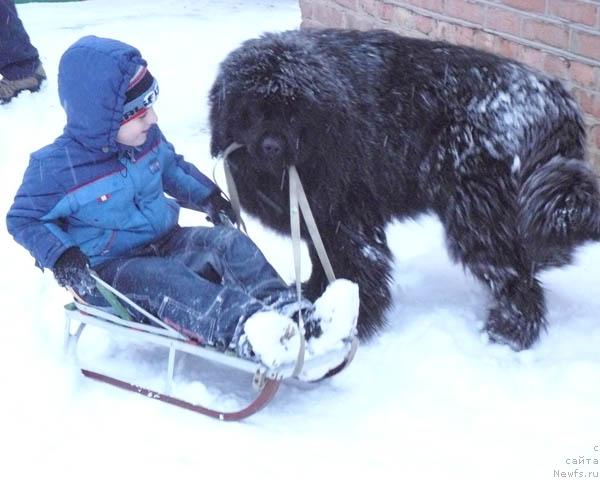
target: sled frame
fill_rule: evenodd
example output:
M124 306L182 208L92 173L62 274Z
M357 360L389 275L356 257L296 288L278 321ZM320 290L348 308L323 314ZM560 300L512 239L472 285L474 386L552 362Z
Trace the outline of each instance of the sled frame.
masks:
M185 337L178 332L122 318L103 307L91 306L76 300L65 306L65 325L64 338L65 352L77 358L77 344L86 326L90 325L107 331L111 334L137 342L142 342L168 348L168 361L165 376L165 392L159 392L113 376L101 371L81 368L82 374L87 377L161 401L224 421L235 421L244 419L266 407L275 396L282 381L294 378L297 373L295 364L288 364L269 369L260 363L238 357L232 352L221 352L205 345L201 345ZM179 352L181 352L252 375L252 388L257 391L256 397L246 406L236 411L227 412L216 410L178 398L173 395L175 362ZM323 365L340 364L326 374L323 378L336 374L351 362L359 342L354 338L344 343L343 349L330 352L304 361L304 368L318 368Z

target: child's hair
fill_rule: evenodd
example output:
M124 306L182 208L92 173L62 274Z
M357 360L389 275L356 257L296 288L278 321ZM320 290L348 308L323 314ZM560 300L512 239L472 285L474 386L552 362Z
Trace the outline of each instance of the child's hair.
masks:
M130 81L126 96L121 125L143 114L156 100L158 93L158 85L156 80L145 66L140 66Z

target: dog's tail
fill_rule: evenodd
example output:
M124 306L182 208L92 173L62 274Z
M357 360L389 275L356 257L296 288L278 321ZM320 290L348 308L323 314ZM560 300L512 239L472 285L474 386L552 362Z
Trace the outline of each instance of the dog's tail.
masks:
M551 257L550 251L562 252L568 255L574 247L588 240L600 240L600 191L597 178L589 165L580 159L571 159L555 155L550 161L540 164L522 180L519 195L519 227L525 240L533 251L537 251L542 259L547 260Z

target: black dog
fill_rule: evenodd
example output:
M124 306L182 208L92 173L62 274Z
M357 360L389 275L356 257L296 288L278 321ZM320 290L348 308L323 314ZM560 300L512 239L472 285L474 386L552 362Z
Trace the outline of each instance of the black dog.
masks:
M281 232L289 232L288 193L285 170L289 163L297 166L336 275L359 282L361 297L359 332L363 338L382 328L383 315L390 302L390 253L383 228L392 218L412 218L423 212L435 212L444 225L449 253L489 287L494 298L485 328L491 339L521 350L531 346L545 326L544 292L536 276L543 268L567 264L575 247L589 239L600 239L600 196L596 178L584 158L585 133L576 104L560 83L515 62L473 49L400 36L383 30L369 32L326 30L268 34L242 45L225 59L210 94L213 157L219 155L234 140L247 146L230 155L231 165L244 209ZM305 286L308 297L317 297L325 287L324 273L311 246L313 273Z

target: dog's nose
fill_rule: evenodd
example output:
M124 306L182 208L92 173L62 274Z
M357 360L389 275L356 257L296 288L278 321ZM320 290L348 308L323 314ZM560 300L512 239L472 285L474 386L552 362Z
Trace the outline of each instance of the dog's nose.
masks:
M265 155L269 157L274 158L279 157L282 153L284 149L284 143L282 138L272 135L268 135L263 138L261 145L262 150Z

